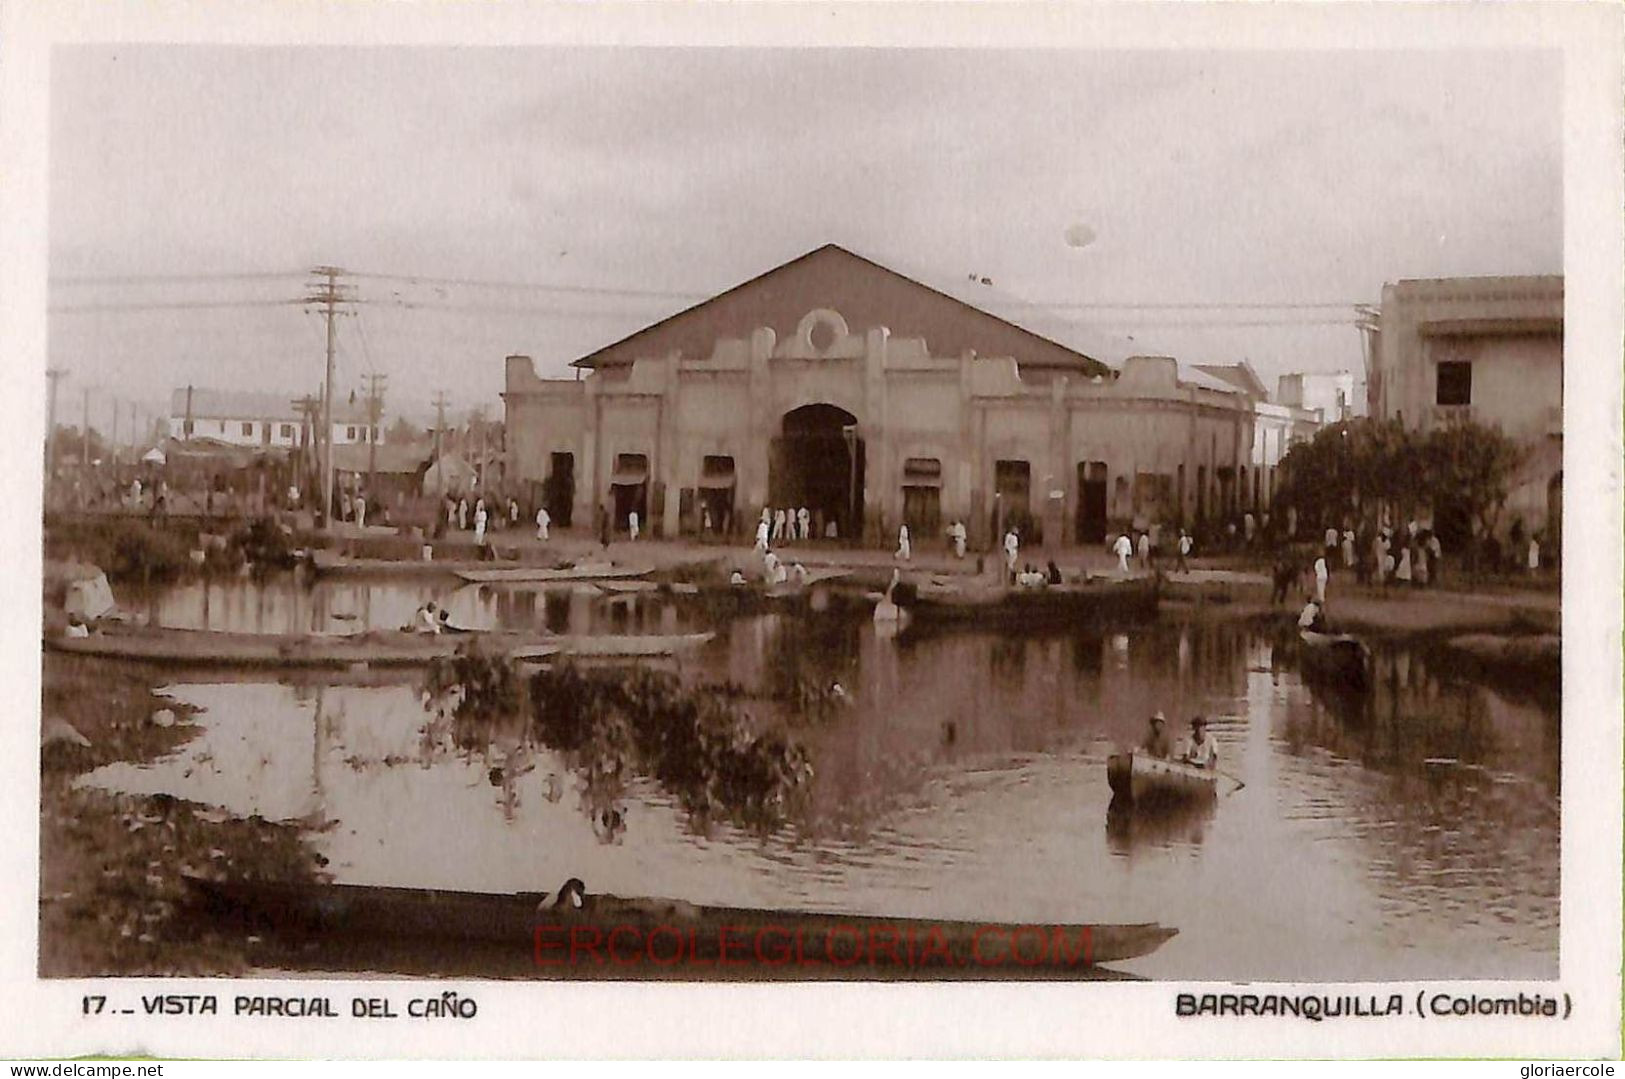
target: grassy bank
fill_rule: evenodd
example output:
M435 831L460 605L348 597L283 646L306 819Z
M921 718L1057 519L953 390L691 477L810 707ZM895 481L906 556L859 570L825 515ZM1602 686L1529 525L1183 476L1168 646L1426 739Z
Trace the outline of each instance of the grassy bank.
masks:
M192 916L181 873L288 880L312 877L314 858L296 828L256 819L238 820L206 807L167 797L117 795L73 786L80 775L114 761L142 762L171 753L195 735L185 707L152 693L148 680L132 668L82 658L45 656L42 735L54 735L41 752L39 973L42 977L226 974L281 960L275 944L201 923ZM91 743L86 747L60 737L65 722ZM164 708L175 718L153 719Z

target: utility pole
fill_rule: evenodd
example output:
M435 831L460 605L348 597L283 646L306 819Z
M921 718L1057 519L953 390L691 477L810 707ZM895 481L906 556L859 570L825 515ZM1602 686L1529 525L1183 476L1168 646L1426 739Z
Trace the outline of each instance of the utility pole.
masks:
M306 302L319 306L326 320L326 354L321 443L323 452L322 463L322 519L330 525L333 494L332 433L332 410L336 332L337 305L343 298L337 280L343 271L332 266L320 266L312 272L325 280L311 284Z
M484 412L483 408L475 408L470 411L469 420L470 427L477 429L478 444L476 473L475 480L477 493L482 496L485 492L486 454L486 444L485 440L486 432Z
M45 371L48 382L48 418L46 452L46 484L48 492L54 482L56 469L56 402L58 381L69 373L66 369L52 368Z
M90 386L83 387L83 396L81 438L81 472L84 483L88 489L90 475L89 410Z
M194 433L193 410L193 386L189 383L186 388L186 402L182 433L183 440L190 441Z
M318 397L307 394L299 398L293 399L291 403L301 416L300 441L297 458L299 463L297 485L308 495L313 496L314 492L310 490L309 477L313 470L312 463L310 459L316 419L319 412Z
M119 464L119 441L118 437L119 415L121 408L120 403L116 397L111 399L112 416L111 437L111 456L115 483Z
M443 437L445 408L447 403L444 391L439 391L432 402L436 408L437 414L435 437L436 480L442 498L446 494L444 485L443 468Z
M375 490L376 448L379 432L383 391L387 384L387 374L370 373L364 376L368 389L368 405L369 427L368 433L369 449L368 487L369 496Z

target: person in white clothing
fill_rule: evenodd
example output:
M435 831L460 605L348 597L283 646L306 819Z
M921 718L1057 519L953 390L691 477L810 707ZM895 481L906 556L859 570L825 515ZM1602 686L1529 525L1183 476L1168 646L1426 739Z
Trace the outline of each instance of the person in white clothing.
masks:
M774 511L772 533L772 540L776 543L784 538L787 521L787 515L785 509L781 508Z
M482 500L477 505L474 516L474 537L476 545L483 545L485 541L485 534L488 520L488 516Z
M1354 569L1356 562L1356 553L1355 536L1353 530L1344 530L1342 538L1342 552L1345 569Z
M520 516L520 507L516 499L510 499L509 504L509 527L517 527Z
M1538 572L1540 565L1540 546L1537 538L1531 537L1528 548L1526 565L1529 572L1532 573Z
M466 498L459 498L457 505L457 526L459 530L466 530L468 523L468 504Z
M1140 532L1137 543L1137 554L1142 568L1149 568L1151 545L1148 532Z
M764 583L771 585L777 583L780 564L778 556L769 550L764 557L763 570Z
M967 534L963 522L955 521L950 528L950 535L953 545L956 558L961 559L965 558Z
M1205 717L1197 716L1191 722L1192 734L1184 756L1185 762L1202 768L1216 769L1218 756L1216 747L1212 740L1207 737Z
M799 509L797 514L799 526L799 535L802 540L807 540L811 538L811 515L809 510L805 505Z
M770 527L768 519L764 516L757 524L755 549L759 552L768 552L770 539Z
M1019 537L1015 528L1010 528L1004 538L1004 548L1008 573L1012 579L1017 571L1019 548Z
M909 532L907 525L900 526L898 547L895 554L895 558L905 561L911 560L911 546Z
M1400 554L1394 576L1396 581L1408 584L1412 579L1411 548L1407 545L1403 545L1400 550Z
M537 540L545 541L549 540L550 515L545 507L538 509L536 516L537 534Z
M367 502L364 494L358 494L355 500L355 508L356 522L359 528L365 528L366 524L366 518Z
M1128 561L1132 554L1132 545L1129 536L1125 533L1119 535L1113 544L1112 551L1118 559L1118 568L1119 572L1126 575L1129 571L1129 565Z
M1324 604L1326 600L1326 588L1329 576L1329 572L1325 555L1323 554L1316 558L1313 569L1315 582L1315 598L1317 603Z
M632 541L637 541L640 530L640 524L638 512L634 510L629 512L628 517L628 524L629 536Z

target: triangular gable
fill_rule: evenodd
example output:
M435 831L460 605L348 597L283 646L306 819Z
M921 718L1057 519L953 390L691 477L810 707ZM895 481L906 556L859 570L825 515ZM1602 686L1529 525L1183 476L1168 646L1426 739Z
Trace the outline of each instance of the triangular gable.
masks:
M1013 356L1019 362L1047 368L1073 368L1085 375L1109 375L1110 369L1098 360L833 244L827 244L579 359L573 366L591 368L626 365L638 358L678 353L688 359L707 359L719 338L743 338L762 325L771 327L781 342L792 336L799 321L811 310L824 308L839 311L854 334L882 325L894 336L924 338L933 356L956 356L970 349L983 356Z

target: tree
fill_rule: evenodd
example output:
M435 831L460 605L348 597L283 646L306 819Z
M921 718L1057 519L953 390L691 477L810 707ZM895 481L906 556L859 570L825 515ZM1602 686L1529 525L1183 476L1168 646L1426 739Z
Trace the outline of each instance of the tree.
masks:
M385 430L384 437L387 444L404 446L416 444L426 438L427 433L409 422L403 417L399 417Z
M1468 421L1453 421L1430 431L1424 447L1428 485L1432 493L1436 516L1442 509L1455 513L1466 523L1473 552L1494 532L1511 489L1511 481L1525 459L1525 451L1499 428Z

